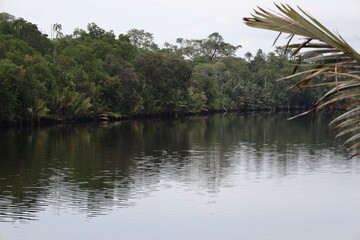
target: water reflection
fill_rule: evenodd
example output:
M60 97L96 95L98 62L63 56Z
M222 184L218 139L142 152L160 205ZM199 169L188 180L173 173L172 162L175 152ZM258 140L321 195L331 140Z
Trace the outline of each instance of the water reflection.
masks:
M309 119L286 120L288 114L253 114L248 116L229 114L225 116L220 115L172 120L151 120L139 122L124 122L100 126L62 126L33 130L13 130L1 132L0 139L1 166L0 171L0 222L23 220L36 220L39 212L50 206L55 213L64 209L93 216L105 214L117 207L128 207L136 204L136 199L145 198L166 185L166 181L205 190L209 194L218 194L220 187L238 184L238 179L232 181L231 177L235 175L245 179L277 178L320 171L328 172L333 171L338 172L359 171L359 164L353 160L346 160L346 154L339 144L341 140L335 141L327 133L327 115L321 115L312 125Z

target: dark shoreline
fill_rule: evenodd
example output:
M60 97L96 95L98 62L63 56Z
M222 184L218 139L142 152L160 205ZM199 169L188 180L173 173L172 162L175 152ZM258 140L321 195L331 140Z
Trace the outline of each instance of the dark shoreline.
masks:
M140 114L129 116L123 116L119 117L103 114L96 116L83 117L60 119L47 118L31 119L23 119L19 118L5 119L0 120L0 128L26 128L41 127L57 125L82 124L104 123L108 123L131 120L154 119L168 119L188 117L197 116L205 116L213 114L222 113L239 113L244 114L248 113L261 112L269 113L274 112L292 112L305 111L308 109L302 108L278 108L274 109L270 108L259 108L255 109L214 109L206 111L196 112L187 112L177 113L173 112L151 113Z

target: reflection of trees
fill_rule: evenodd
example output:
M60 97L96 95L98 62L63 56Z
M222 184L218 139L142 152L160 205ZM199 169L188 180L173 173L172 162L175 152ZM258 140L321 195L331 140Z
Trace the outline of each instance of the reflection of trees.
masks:
M37 130L17 130L5 131L0 134L1 167L0 172L0 221L26 219L35 219L37 212L50 205L55 211L70 207L93 216L105 213L115 206L121 207L133 204L134 200L148 195L157 189L160 182L169 180L181 184L194 185L216 194L231 173L237 171L247 177L280 177L304 171L312 171L324 164L332 165L337 164L344 165L344 161L338 161L331 157L337 151L329 140L327 134L326 116L322 116L309 128L308 120L300 119L287 122L285 114L254 114L249 116L235 115L203 117L173 120L149 120L141 122L124 122L101 126L78 126L56 127Z

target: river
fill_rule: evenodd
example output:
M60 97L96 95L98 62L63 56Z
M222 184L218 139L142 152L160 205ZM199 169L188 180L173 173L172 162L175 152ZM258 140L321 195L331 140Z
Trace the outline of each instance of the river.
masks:
M231 114L173 119L130 121L101 125L80 125L56 126L37 129L22 129L0 130L0 240L70 240L74 239L185 240L242 240L345 240L360 239L360 158L347 159L350 155L342 145L343 139L335 139L333 134L328 133L329 116L320 114L314 123L309 116L288 121L289 114L279 113L245 115Z

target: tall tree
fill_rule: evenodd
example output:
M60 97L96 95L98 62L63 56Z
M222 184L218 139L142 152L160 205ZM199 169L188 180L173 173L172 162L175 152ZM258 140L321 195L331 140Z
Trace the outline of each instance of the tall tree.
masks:
M144 50L155 51L159 50L159 47L154 42L154 38L152 33L146 32L143 30L136 29L132 29L128 31L127 34L129 37L131 43L139 49Z
M235 46L225 42L222 36L219 33L215 32L211 34L205 39L195 40L191 39L191 40L179 38L175 41L180 45L179 49L184 56L193 60L204 62L211 62L215 61L220 60L227 57L235 57L237 49L241 47L241 45Z
M62 26L63 25L56 23L52 26L52 30L55 35L55 38L58 39L63 37L65 35L62 32ZM51 37L54 38L53 34Z
M1 12L0 15L0 22L8 22L13 21L17 18L16 17L10 14L5 12Z

